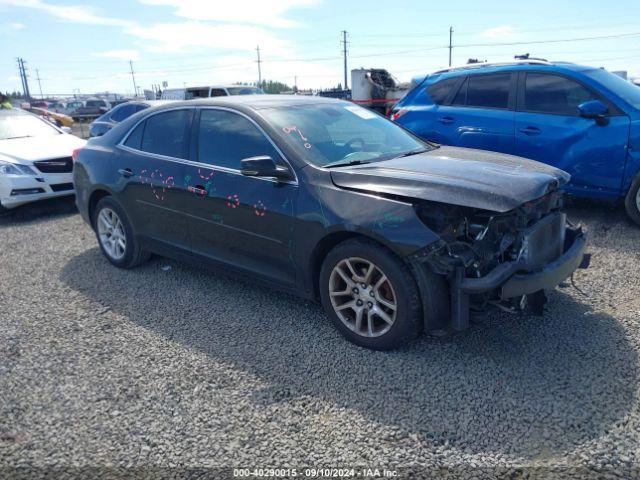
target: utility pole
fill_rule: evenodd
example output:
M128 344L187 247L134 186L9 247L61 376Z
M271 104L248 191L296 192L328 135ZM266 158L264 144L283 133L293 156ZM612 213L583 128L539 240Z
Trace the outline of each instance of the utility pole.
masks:
M342 31L343 39L342 37L343 49L344 71L344 90L348 90L347 77L347 32L348 31L344 30Z
M18 65L22 84L24 96L26 100L30 100L30 93L28 85L28 79L25 66L25 61L19 57L15 60L17 60Z
M41 80L39 76L39 71L40 70L36 69L37 80L38 82L40 93L41 99L45 98L43 96L43 94L41 84Z
M297 93L298 92L297 83L297 76L294 76L294 93Z
M451 26L449 30L449 67L453 66L452 65L452 51L453 47L452 42L453 31L453 27Z
M134 98L138 97L137 96L137 88L135 80L134 70L133 69L132 60L130 60L130 66L133 83L134 89Z
M258 76L258 87L260 88L262 84L261 68L261 64L260 49L258 45L256 48L257 56Z

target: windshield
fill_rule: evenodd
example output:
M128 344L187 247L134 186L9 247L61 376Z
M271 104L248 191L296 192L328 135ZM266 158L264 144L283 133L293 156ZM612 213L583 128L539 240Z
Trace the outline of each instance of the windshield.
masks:
M258 88L250 87L228 87L227 90L230 96L231 95L243 95L260 94L264 94L264 91Z
M636 109L640 109L640 87L637 86L627 81L620 77L602 69L595 69L583 73L593 79L618 96L623 100L631 105Z
M0 140L5 140L14 138L35 137L43 137L52 136L60 134L58 130L43 120L31 115L0 115Z
M404 155L421 152L432 148L411 135L400 127L374 112L358 106L342 103L293 106L278 108L266 109L261 112L277 128L281 138L317 167L333 164L365 163L385 160Z
M86 102L86 106L89 107L101 107L105 105L104 101L100 100L89 100Z

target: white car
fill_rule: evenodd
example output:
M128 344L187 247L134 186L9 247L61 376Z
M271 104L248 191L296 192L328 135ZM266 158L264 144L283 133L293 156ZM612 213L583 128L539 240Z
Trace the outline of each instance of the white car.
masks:
M72 152L86 145L86 141L74 136L33 114L17 109L0 110L0 210L12 208L34 201L74 194L72 179Z

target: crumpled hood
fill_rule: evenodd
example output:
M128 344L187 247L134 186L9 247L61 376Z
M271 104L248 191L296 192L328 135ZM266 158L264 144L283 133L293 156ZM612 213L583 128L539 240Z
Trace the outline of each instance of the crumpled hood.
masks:
M563 171L547 165L515 156L472 149L443 146L425 153L371 164L331 169L331 176L334 184L340 187L412 198L501 212L509 211L528 201L538 198L568 182L571 176Z
M74 149L79 148L85 145L86 141L70 134L62 134L58 135L45 137L29 137L4 140L0 140L0 159L15 163L27 165L31 165L33 161L71 156Z

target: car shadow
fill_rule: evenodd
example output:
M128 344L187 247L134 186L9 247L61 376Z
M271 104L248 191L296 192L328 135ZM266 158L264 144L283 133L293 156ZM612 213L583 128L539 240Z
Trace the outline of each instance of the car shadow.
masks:
M390 427L397 433L385 440L390 445L412 438L433 446L447 445L468 453L497 452L530 458L569 451L581 443L603 435L631 410L637 386L638 370L638 358L621 325L611 316L593 311L563 291L554 292L545 318L511 317L504 314L491 315L449 339L422 338L394 352L373 352L345 342L325 317L319 305L168 260L156 259L137 269L125 271L113 268L95 247L71 259L60 272L62 281L88 298L120 314L127 321L210 356L213 361L227 363L260 378L267 386L251 393L251 399L259 405L315 399L357 412L371 421Z
M30 203L11 209L0 212L0 228L4 228L8 226L14 226L18 224L28 223L45 219L50 219L58 217L66 217L78 213L74 196L67 196Z

